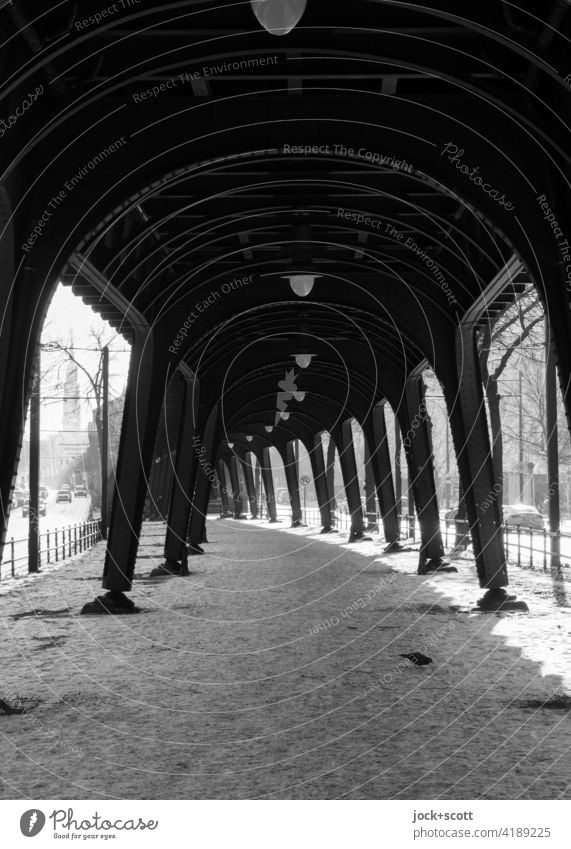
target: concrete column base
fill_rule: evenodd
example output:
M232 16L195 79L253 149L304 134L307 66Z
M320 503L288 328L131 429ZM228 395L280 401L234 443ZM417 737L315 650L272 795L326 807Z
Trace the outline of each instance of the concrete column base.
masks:
M140 612L139 608L135 606L134 602L123 593L118 591L109 591L105 595L97 597L95 601L85 604L81 611L81 615L116 615L135 614Z
M399 541L392 541L386 545L384 549L383 548L384 553L395 553L409 551L412 549L402 545Z
M458 569L450 564L442 558L434 558L427 560L425 555L421 552L418 569L418 574L421 575L436 573L457 573Z
M187 560L179 561L167 559L165 562L151 571L150 577L180 576L189 575L188 565L186 561Z
M473 610L477 612L487 613L517 611L515 612L529 612L529 607L525 602L517 600L516 596L508 594L504 588L488 589L482 598L478 600L477 607Z
M372 541L373 538L365 534L364 530L355 531L351 530L348 542L351 543L357 542Z

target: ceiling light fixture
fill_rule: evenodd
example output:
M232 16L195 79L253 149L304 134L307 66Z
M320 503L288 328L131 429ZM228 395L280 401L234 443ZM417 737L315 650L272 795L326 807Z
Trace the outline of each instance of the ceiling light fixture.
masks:
M269 433L273 431L273 426L265 426L265 431Z
M287 421L290 417L290 413L288 412L279 412L279 416L282 420Z
M306 392L304 391L297 391L299 392L294 392L293 395L294 399L299 402L303 402L306 396Z
M297 274L293 275L283 275L281 279L287 279L293 292L300 297L307 297L312 291L316 279L320 278L321 275L309 274Z
M295 354L291 356L295 358L296 365L303 369L307 368L311 363L312 360L315 355L311 354Z
M250 0L251 7L258 21L270 34L278 36L287 35L298 24L305 11L308 0Z
M227 444L229 449L233 449L234 445L234 443L232 442L228 442Z
M251 435L246 435L246 441L250 443L253 441L253 436Z

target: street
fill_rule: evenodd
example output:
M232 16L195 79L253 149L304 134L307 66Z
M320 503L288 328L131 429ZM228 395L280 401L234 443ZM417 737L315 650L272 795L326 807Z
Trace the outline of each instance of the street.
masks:
M61 531L66 530L71 526L87 521L91 505L91 498L78 498L72 497L71 503L67 502L56 503L56 490L49 489L47 502L46 517L40 516L41 552L45 551L47 543L46 533L50 533L50 547L55 546L55 533L58 532L58 542L61 546L63 539ZM22 506L11 511L7 532L2 564L2 578L7 577L11 570L12 548L11 541L14 540L13 552L16 574L27 573L29 519L22 517Z

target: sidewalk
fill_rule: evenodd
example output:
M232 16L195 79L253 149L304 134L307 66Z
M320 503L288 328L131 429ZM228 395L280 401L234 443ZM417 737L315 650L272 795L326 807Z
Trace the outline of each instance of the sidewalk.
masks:
M145 524L132 597L143 610L137 617L79 617L81 606L99 594L104 545L43 575L23 580L0 598L2 621L0 696L25 709L23 715L0 715L3 798L295 798L299 799L368 798L570 798L569 709L561 696L571 692L570 651L571 611L559 592L557 604L549 578L512 570L512 590L530 605L530 614L482 615L471 611L480 595L473 565L459 560L459 575L417 576L415 552L384 556L378 542L342 546L343 534L321 537L312 530L250 522L212 520L208 524L207 556L191 558L189 577L149 579L150 570L162 560L163 523ZM398 655L423 649L435 663L417 669Z

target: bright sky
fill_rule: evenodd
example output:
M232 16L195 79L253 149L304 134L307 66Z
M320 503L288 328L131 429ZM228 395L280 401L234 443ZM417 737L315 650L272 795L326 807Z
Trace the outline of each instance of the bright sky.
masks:
M48 312L41 339L43 344L56 341L76 348L73 353L79 364L85 367L89 373L96 374L100 357L98 338L104 344L109 342L110 354L110 399L116 398L122 391L126 382L129 363L129 344L120 336L116 335L114 329L72 292L71 288L59 284L55 292ZM64 383L68 358L62 351L51 353L42 351L42 372L41 439L48 438L51 433L62 430L63 401L60 396L64 395ZM81 429L85 429L92 419L93 401L86 399L78 401L80 408ZM87 376L78 367L79 396L92 394ZM78 350L82 348L93 350Z

